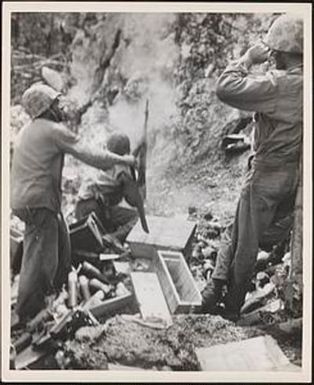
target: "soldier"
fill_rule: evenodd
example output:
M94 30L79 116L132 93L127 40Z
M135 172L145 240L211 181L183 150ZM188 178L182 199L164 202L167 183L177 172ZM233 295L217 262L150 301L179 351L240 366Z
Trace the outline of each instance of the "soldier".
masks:
M227 284L228 291L225 298L225 317L234 320L238 319L255 265L259 248L269 247L288 237L293 223L293 213L298 177L298 169L301 152L303 121L303 23L301 18L283 15L276 19L270 28L264 41L253 46L238 60L229 65L217 81L217 94L220 100L233 107L248 111L254 111L255 126L254 130L253 157L250 162L251 167L247 174L238 204L232 230L219 252L214 272L203 293L203 310L209 312L215 311L217 302L221 300L223 286ZM252 65L264 63L272 55L276 64L276 69L263 75L254 75L249 72Z
M125 194L126 178L131 179L132 176L130 167L123 165L116 165L105 171L100 171L96 181L81 186L78 196L78 201L76 207L76 218L79 220L91 213L93 210L101 222L106 232L105 240L110 241L115 245L122 250L122 244L130 231L138 220L138 215L136 208L132 208L132 204L128 207L123 207L121 204ZM130 153L130 141L128 135L117 132L110 135L107 141L106 146L108 150L121 156Z
M22 103L25 109L32 119L30 124L22 128L16 139L13 157L11 180L11 204L12 212L25 222L24 249L20 276L17 305L17 312L20 322L26 322L28 317L32 317L45 306L45 296L61 286L65 281L71 264L69 236L66 224L61 212L61 201L62 197L61 184L64 155L68 153L89 165L105 170L116 164L132 166L136 163L134 157L126 154L122 156L100 149L89 149L82 146L78 136L66 128L62 123L63 116L59 101L60 93L44 84L35 84L25 91L22 97Z

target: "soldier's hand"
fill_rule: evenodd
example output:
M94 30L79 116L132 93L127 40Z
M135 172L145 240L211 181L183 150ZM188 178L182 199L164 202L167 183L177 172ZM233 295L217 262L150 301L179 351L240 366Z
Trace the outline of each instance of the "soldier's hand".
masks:
M260 64L264 62L268 59L270 52L270 48L263 43L259 42L249 49L246 53L246 54L252 63L253 64Z
M126 164L135 168L137 168L138 167L137 160L133 155L124 155L123 157L124 159Z

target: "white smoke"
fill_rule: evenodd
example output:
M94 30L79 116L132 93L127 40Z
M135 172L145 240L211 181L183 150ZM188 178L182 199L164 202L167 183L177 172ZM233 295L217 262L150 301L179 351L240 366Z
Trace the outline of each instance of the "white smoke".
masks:
M137 93L141 95L137 101L130 102L124 97L120 97L116 103L109 110L109 120L111 124L129 135L132 143L136 143L143 129L145 105L147 98L149 102L149 113L148 130L156 135L156 132L164 130L171 117L177 113L175 104L176 96L173 84L173 71L179 55L179 50L174 41L174 37L171 29L176 16L172 14L124 14L123 33L124 39L130 43L121 49L117 59L120 72L124 78L129 79L125 89L126 93Z
M170 142L167 138L167 131L172 118L178 116L178 112L176 108L176 92L173 82L175 69L180 52L179 47L175 44L173 28L176 16L172 14L158 14L127 13L123 14L107 14L105 20L94 27L95 39L90 38L79 32L72 46L72 57L71 74L76 79L76 83L69 91L68 96L80 105L86 103L90 97L95 71L101 58L113 44L114 38L118 29L122 31L119 47L116 51L106 72L100 88L114 86L115 76L119 79L121 75L126 81L124 89L115 99L113 104L106 110L101 100L95 101L82 118L82 123L79 129L83 141L90 146L104 145L109 132L113 130L119 130L129 135L132 149L137 145L142 136L144 125L146 100L149 99L148 138L148 176L154 174L157 167L161 170L167 167L168 162L175 150L175 144ZM98 173L87 166L81 165L81 174L89 178Z

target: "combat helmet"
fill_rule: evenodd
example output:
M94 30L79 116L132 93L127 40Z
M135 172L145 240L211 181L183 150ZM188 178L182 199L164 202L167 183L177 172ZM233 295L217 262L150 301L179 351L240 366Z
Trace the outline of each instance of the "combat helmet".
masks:
M44 84L38 84L33 85L25 91L22 97L22 104L26 111L31 117L33 119L39 116L50 107L57 97L61 96L61 93L48 86Z
M301 17L290 15L282 15L277 18L273 23L270 28L264 40L266 45L273 50L299 54L303 54L303 21Z
M107 141L107 149L112 152L122 156L130 153L130 141L128 136L122 133L121 133L115 132L117 133L112 133L109 137Z

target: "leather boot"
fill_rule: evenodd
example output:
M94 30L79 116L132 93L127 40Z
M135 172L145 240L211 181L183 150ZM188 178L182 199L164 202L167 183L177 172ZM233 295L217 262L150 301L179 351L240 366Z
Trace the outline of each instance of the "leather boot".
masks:
M212 314L217 312L217 304L220 299L221 299L222 293L222 289L225 284L225 280L214 279L210 279L206 286L202 292L202 312L205 313L212 313Z

